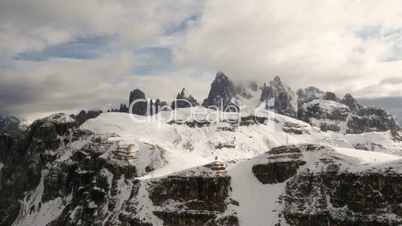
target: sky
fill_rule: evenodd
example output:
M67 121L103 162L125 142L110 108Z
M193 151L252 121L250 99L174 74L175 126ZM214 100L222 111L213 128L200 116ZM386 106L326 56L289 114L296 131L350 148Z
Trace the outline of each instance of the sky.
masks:
M114 104L127 102L129 90L140 87L150 98L172 99L183 86L194 96L200 99L207 97L209 86L216 72L222 71L234 80L265 82L277 75L294 89L313 85L339 94L350 93L361 98L374 97L402 96L402 0L306 0L302 1L280 0L152 0L65 0L0 0L0 112L29 118L48 113L90 108L108 109Z

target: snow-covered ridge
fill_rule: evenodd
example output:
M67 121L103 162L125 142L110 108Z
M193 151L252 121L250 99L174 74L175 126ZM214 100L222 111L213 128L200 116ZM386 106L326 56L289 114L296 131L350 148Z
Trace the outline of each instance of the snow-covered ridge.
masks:
M138 141L158 145L166 150L167 165L152 172L152 176L160 176L209 163L216 158L225 161L238 160L252 158L269 150L274 147L285 145L309 143L314 143L339 148L346 148L354 151L356 146L372 148L375 151L398 154L402 148L402 143L394 142L391 135L387 132L379 132L345 135L334 132L324 132L304 122L282 115L274 115L273 119L262 124L235 127L234 130L221 130L220 124L212 124L208 126L192 128L188 126L157 121L141 122L134 120L127 114L121 113L105 113L96 118L88 121L80 128L92 130L97 134L115 134L119 137L113 139L122 140L127 143ZM286 132L287 125L297 128L302 128L300 133ZM355 155L370 155L375 152L356 151ZM185 114L190 109L178 109Z

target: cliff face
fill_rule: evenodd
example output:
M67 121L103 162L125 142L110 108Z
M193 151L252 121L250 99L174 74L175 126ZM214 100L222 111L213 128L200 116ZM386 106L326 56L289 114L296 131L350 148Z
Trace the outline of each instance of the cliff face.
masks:
M336 225L343 226L354 225L358 226L377 225L399 225L402 220L402 213L399 208L402 196L401 160L391 164L372 166L370 164L362 166L355 162L349 160L338 154L332 149L326 147L313 145L303 145L301 146L286 146L273 149L266 154L266 163L254 165L253 172L260 182L264 184L271 184L284 183L285 188L283 194L277 198L283 203L281 216L285 219L286 223L293 226L322 225Z
M211 166L201 167L158 179L140 180L136 179L166 165L166 150L157 145L140 142L135 143L135 156L126 151L130 148L119 141L113 141L113 135L96 135L90 131L77 128L74 120L68 116L60 114L34 122L24 138L18 140L3 134L0 138L1 152L0 197L1 201L0 210L2 217L0 225L40 225L96 225L100 224L113 225L238 225L236 217L225 213L230 202L230 177L211 170Z
M79 178L72 187L72 198L69 205L65 207L61 215L50 225L94 225L104 223L108 225L173 225L177 226L184 225L238 225L237 218L231 215L225 215L229 201L230 177L199 173L191 174L191 170L157 179L139 180L126 176L115 169L101 168L98 173L94 170L85 173L81 171L80 175L75 175L71 178ZM63 191L62 187L51 191ZM76 191L73 187L80 188ZM193 170L198 172L198 168Z
M30 128L24 133L18 136L12 136L3 132L0 137L0 212L2 217L0 220L0 225L10 225L15 219L22 208L21 200L23 200L26 193L36 188L40 182L41 176L41 172L45 167L47 162L55 159L54 150L66 143L68 138L66 136L71 128L75 125L73 120L67 115L57 114L42 120L39 120L32 124Z

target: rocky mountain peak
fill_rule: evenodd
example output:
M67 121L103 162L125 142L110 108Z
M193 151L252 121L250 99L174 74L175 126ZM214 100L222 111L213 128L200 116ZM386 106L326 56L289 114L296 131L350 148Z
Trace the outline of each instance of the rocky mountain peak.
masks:
M325 92L322 97L323 101L324 100L339 101L335 93L331 92Z
M135 89L129 93L129 107L132 112L133 113L137 115L146 115L147 109L147 104L148 103L144 102L135 103L134 106L131 106L132 103L137 100L145 100L146 98L146 96L144 92L139 89Z
M351 94L347 93L343 98L341 101L341 102L347 106L353 111L361 109L362 107L357 101Z
M319 99L323 96L324 92L317 88L313 86L311 86L304 89L299 89L297 93L298 97L299 103L302 103L311 101L315 99Z
M261 98L260 96L260 101L269 103L273 100L273 106L266 106L272 109L281 114L287 115L292 117L296 117L297 103L296 95L295 94L290 87L282 83L280 77L276 76L273 80L269 82L269 87L265 83L262 89Z
M271 86L276 86L280 87L283 86L281 79L279 76L275 76L271 82L270 81Z
M21 134L22 131L26 129L24 125L23 126L21 120L16 117L12 116L6 116L0 115L0 132L6 132L11 135L16 135Z
M146 97L144 92L139 89L134 89L134 90L130 92L129 97L129 104L130 104L134 101L138 99L145 99L145 97Z
M228 105L232 100L235 97L236 93L235 87L232 81L222 72L218 72L213 82L212 82L210 90L207 98L203 101L203 106L207 107L210 106L215 106L224 107Z
M222 71L218 71L216 74L216 75L215 79L218 80L229 80L229 79Z
M177 95L175 100L172 103L172 107L173 109L178 108L184 108L188 107L197 106L199 105L198 101L190 94L191 95L188 95L186 90L184 87Z
M178 95L179 96L180 94L180 97L185 97L186 95L186 90L184 87Z

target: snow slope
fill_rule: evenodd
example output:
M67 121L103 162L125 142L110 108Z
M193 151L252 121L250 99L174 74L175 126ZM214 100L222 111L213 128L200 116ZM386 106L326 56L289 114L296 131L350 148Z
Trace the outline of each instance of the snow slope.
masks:
M284 193L285 187L284 183L268 185L264 185L260 182L257 179L253 174L251 169L258 160L254 159L250 161L244 161L232 166L227 170L232 179L231 183L232 185L232 198L240 202L240 206L235 210L237 211L240 225L265 226L273 226L276 222L280 221L279 214L282 206L276 201L279 196Z
M156 120L149 117L136 116L135 121L129 114L121 113L103 113L99 117L87 121L81 128L91 130L98 134L115 134L114 140L120 140L126 143L143 142L157 145L166 150L167 165L152 172L152 177L164 175L185 169L206 164L217 158L223 161L250 159L278 146L293 144L315 143L335 147L342 152L343 148L354 149L352 156L370 156L375 152L370 152L354 150L355 144L369 144L373 142L379 143L382 148L375 151L399 154L402 149L401 143L393 141L391 135L386 132L379 132L360 134L351 134L347 135L333 132L324 132L304 122L288 117L272 113L272 118L264 124L259 124L237 127L234 131L220 130L220 123L213 123L209 126L192 128L186 125L170 124L166 123L167 120ZM304 132L300 134L288 133L282 130L284 126L288 124L302 128ZM177 116L185 119L190 113L189 109L179 109Z
M49 201L45 203L41 203L42 197L44 190L44 178L47 173L47 170L43 170L40 182L37 188L30 194L26 196L22 202L22 206L20 210L19 214L16 220L13 224L13 226L23 226L46 225L57 218L62 212L65 206L66 201L59 198ZM66 198L70 200L70 197Z

